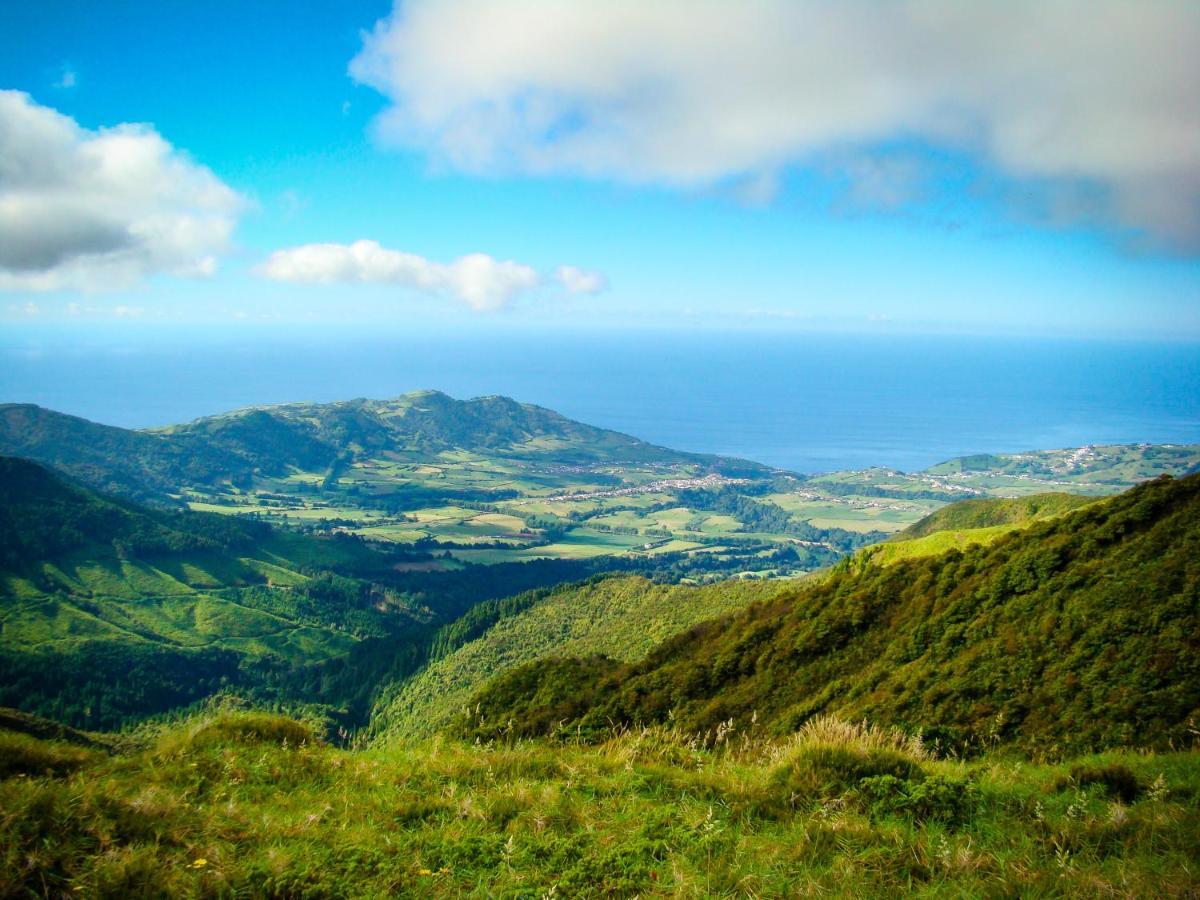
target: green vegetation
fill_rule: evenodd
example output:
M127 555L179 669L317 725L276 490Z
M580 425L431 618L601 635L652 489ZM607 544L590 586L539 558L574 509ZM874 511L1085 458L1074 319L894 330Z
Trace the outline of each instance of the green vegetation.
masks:
M962 550L971 545L988 544L1002 536L1032 523L1060 515L1095 501L1096 497L1057 493L1049 493L1011 499L987 498L965 500L945 506L893 536L889 541L862 550L856 564L868 561L880 565L890 565L902 560L941 555L951 550Z
M1200 755L1184 752L1154 755L1114 752L1051 766L995 756L969 762L935 760L916 742L891 732L818 719L785 740L760 741L731 730L711 750L662 728L611 735L597 746L526 744L476 747L440 739L368 750L339 750L321 743L307 724L257 713L226 711L205 714L142 736L142 746L114 755L1 731L0 895L368 897L721 896L1098 896L1187 896L1197 888L1195 861L1200 855Z
M776 590L784 583L772 581L773 589L747 582L726 582L701 588L654 584L641 577L599 578L587 584L565 586L534 596L481 604L443 633L434 660L381 703L374 726L376 732L395 736L426 735L441 729L462 712L473 695L491 678L524 663L558 654L603 655L634 663L658 644L694 624L737 609Z
M425 393L394 400L250 410L151 433L108 430L28 407L0 407L0 447L15 441L80 480L160 504L154 510L99 494L29 461L0 457L0 699L0 731L0 896L888 896L1185 896L1196 892L1200 826L1200 567L1200 476L1156 479L1110 500L1033 490L1055 484L1099 496L1154 472L1195 466L1195 448L1099 448L963 460L914 476L881 469L804 478L728 460L677 454L496 397L468 402ZM830 571L800 580L780 578L825 566Z
M349 727L365 724L379 688L421 666L439 629L482 601L589 576L597 570L587 563L553 561L421 572L422 554L341 534L318 536L277 532L263 523L195 512L147 510L68 483L35 463L0 457L0 705L15 706L83 728L114 728L196 703L216 693L233 689L263 702L317 706Z
M613 722L640 725L671 721L684 730L714 737L727 722L771 734L786 734L821 712L922 729L959 752L1003 745L1048 757L1112 746L1170 746L1188 743L1200 716L1200 610L1196 607L1200 573L1200 475L1178 480L1158 479L1115 497L1003 536L990 544L884 567L846 561L832 576L692 628L658 647L641 662L600 675L587 708L557 726L563 734L604 734ZM527 693L545 681L569 678L570 661L536 662L491 683L472 701L472 715L459 725L470 736L539 735L544 721L524 721L514 713ZM578 661L579 671L595 672L593 661Z
M878 565L890 565L903 560L942 555L951 550L964 550L970 546L988 544L1002 536L1022 528L1021 524L1013 524L955 530L935 531L923 537L900 539L904 533L889 541L863 549L855 560L856 565L868 562Z
M1030 451L1014 454L980 455L957 458L933 467L927 473L934 477L946 477L952 484L985 485L1018 493L1034 493L1055 485L1068 486L1081 493L1102 494L1124 489L1130 485L1166 474L1179 475L1200 470L1200 447L1193 445L1158 445L1139 444L1090 446L1072 449Z
M621 434L580 424L544 409L495 396L462 401L426 390L385 401L360 400L247 409L143 433L110 428L26 405L0 406L0 451L36 459L89 486L149 503L262 519L295 531L314 534L346 533L397 545L424 557L404 563L411 570L452 571L466 564L495 564L541 560L635 559L639 569L663 578L708 581L735 576L786 577L832 565L842 555L907 527L946 503L970 497L1017 496L1064 487L1092 495L1113 493L1161 473L1182 474L1200 465L1200 447L1128 446L962 458L914 475L879 469L804 477L743 461L670 451Z
M1020 525L1060 515L1092 502L1095 498L1081 495L1061 493L1046 493L1011 499L990 498L964 500L939 509L902 531L893 540L905 540L926 537L936 532L986 528L999 526Z

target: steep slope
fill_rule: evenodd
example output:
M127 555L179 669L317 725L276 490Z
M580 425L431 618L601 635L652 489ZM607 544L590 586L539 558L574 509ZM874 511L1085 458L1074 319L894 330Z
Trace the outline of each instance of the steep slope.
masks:
M535 664L497 679L475 699L481 718L464 725L475 734L494 733L508 723L515 704L533 688L552 704L591 687L593 702L564 727L604 732L611 723L673 721L685 729L702 732L732 718L742 728L754 720L771 731L787 732L821 712L940 730L943 739L976 744L1011 744L1042 752L1120 745L1163 745L1185 738L1200 714L1200 475L1178 480L1163 478L976 548L884 567L843 568L827 580L692 628L654 650L645 660L596 679L594 661L577 664L586 675L574 682L558 660L544 679Z
M368 682L373 655L388 658L432 631L438 614L396 588L371 582L373 576L386 579L394 561L354 540L281 534L260 523L207 514L143 509L69 483L34 462L0 457L0 703L88 727L109 727L186 704L224 688L271 689L268 695L338 704L354 692L323 694L311 681L333 686L351 658L364 667L355 677Z
M246 549L270 534L270 528L250 521L193 513L168 513L139 509L131 504L108 498L68 482L38 464L19 458L0 457L0 571L34 571L35 563L85 549L100 550L123 555L173 551L213 551Z
M441 729L464 709L471 697L492 677L525 663L558 654L604 655L633 663L660 642L697 622L743 607L752 600L783 589L784 581L765 588L750 582L732 581L700 588L653 583L638 576L602 578L587 584L564 586L516 606L508 600L478 606L467 618L487 617L494 607L509 606L478 638L464 643L434 661L401 688L375 719L375 730L394 736L426 735Z

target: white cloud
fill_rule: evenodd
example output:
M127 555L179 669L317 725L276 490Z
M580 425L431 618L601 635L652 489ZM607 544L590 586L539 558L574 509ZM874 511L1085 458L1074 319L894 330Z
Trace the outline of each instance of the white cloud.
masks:
M974 154L995 172L1043 198L1048 215L1100 219L1178 248L1200 249L1200 3L1127 0L838 0L608 0L602 3L564 3L553 0L406 0L368 36L350 71L393 101L375 125L386 142L426 149L447 164L469 171L561 173L683 186L741 182L758 199L781 168L869 154L887 142L915 140ZM859 195L881 195L885 204L905 198L905 177L867 168Z
M83 129L70 118L35 103L27 94L0 90L0 290L99 289L129 285L145 275L162 272L186 276L209 276L216 268L216 255L225 250L243 200L209 170L189 160L148 126L125 124L93 131Z
M565 289L571 295L598 293L607 287L607 280L601 273L563 264L555 270L555 278Z
M430 294L449 295L480 311L494 310L503 307L519 294L538 288L543 281L534 268L511 261L501 261L482 253L468 254L448 264L436 263L418 255L385 248L374 240L360 240L348 245L329 243L310 244L276 251L259 267L259 274L272 280L299 283L359 283L400 285Z

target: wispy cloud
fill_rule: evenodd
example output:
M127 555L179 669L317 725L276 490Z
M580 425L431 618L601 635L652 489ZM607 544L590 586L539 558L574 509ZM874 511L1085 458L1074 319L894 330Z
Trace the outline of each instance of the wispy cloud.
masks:
M26 93L0 90L0 290L102 289L127 285L148 274L163 272L187 276L205 276L215 271L217 255L224 250L244 201L210 171L180 153L148 126L124 124L96 131L82 129L70 118L32 101Z
M78 80L77 72L70 65L64 65L60 71L58 77L53 83L52 87L63 90L68 90L76 87Z
M557 267L555 271L555 278L569 294L577 295L595 294L607 288L607 280L604 275L598 272L567 265Z
M551 173L700 187L726 182L751 185L754 200L762 200L783 167L818 165L833 154L861 159L891 141L909 139L970 154L999 176L1036 186L1046 211L1142 232L1161 246L1200 251L1200 85L1195 62L1200 42L1200 4L1119 0L896 0L760 0L743 4L713 0L609 0L603 3L562 3L551 0L408 0L374 28L351 67L353 76L385 93L393 103L374 126L383 141L423 149L463 171ZM859 171L860 197L887 204L909 200L902 172Z
M493 311L504 307L518 297L542 286L546 281L533 267L509 260L499 260L482 253L467 254L449 263L438 263L418 255L384 247L374 240L360 240L350 244L318 243L277 250L257 270L262 277L283 282L319 284L386 284L399 286L427 294L451 297L479 311ZM564 265L557 270L556 277L568 291L598 290L603 284L603 275Z

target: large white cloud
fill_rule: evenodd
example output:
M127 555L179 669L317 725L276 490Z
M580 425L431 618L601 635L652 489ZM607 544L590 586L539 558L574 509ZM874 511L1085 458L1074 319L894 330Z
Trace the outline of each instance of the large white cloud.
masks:
M383 140L430 150L443 162L467 170L575 174L694 187L738 178L759 194L782 167L850 159L845 175L853 181L863 158L887 142L919 140L974 154L1057 217L1093 217L1143 232L1160 243L1195 250L1200 237L1200 3L1167 0L607 0L595 3L548 0L406 0L370 34L350 69L355 77L385 93L393 103L376 123ZM865 166L886 198L908 190L878 184L879 167Z
M164 272L188 276L207 275L215 269L217 255L225 249L243 200L207 169L190 161L148 126L124 124L95 131L85 130L67 116L35 103L26 93L0 90L0 289L49 290L64 288L99 289L127 285L146 274Z
M317 243L279 250L271 254L257 271L264 277L278 281L321 284L344 283L391 284L431 294L451 296L480 311L501 309L517 296L540 287L545 280L534 268L517 262L499 260L481 253L465 255L448 264L434 262L418 255L383 247L374 240L360 240L351 244ZM556 277L571 294L593 292L605 285L602 275L563 265L556 272Z

